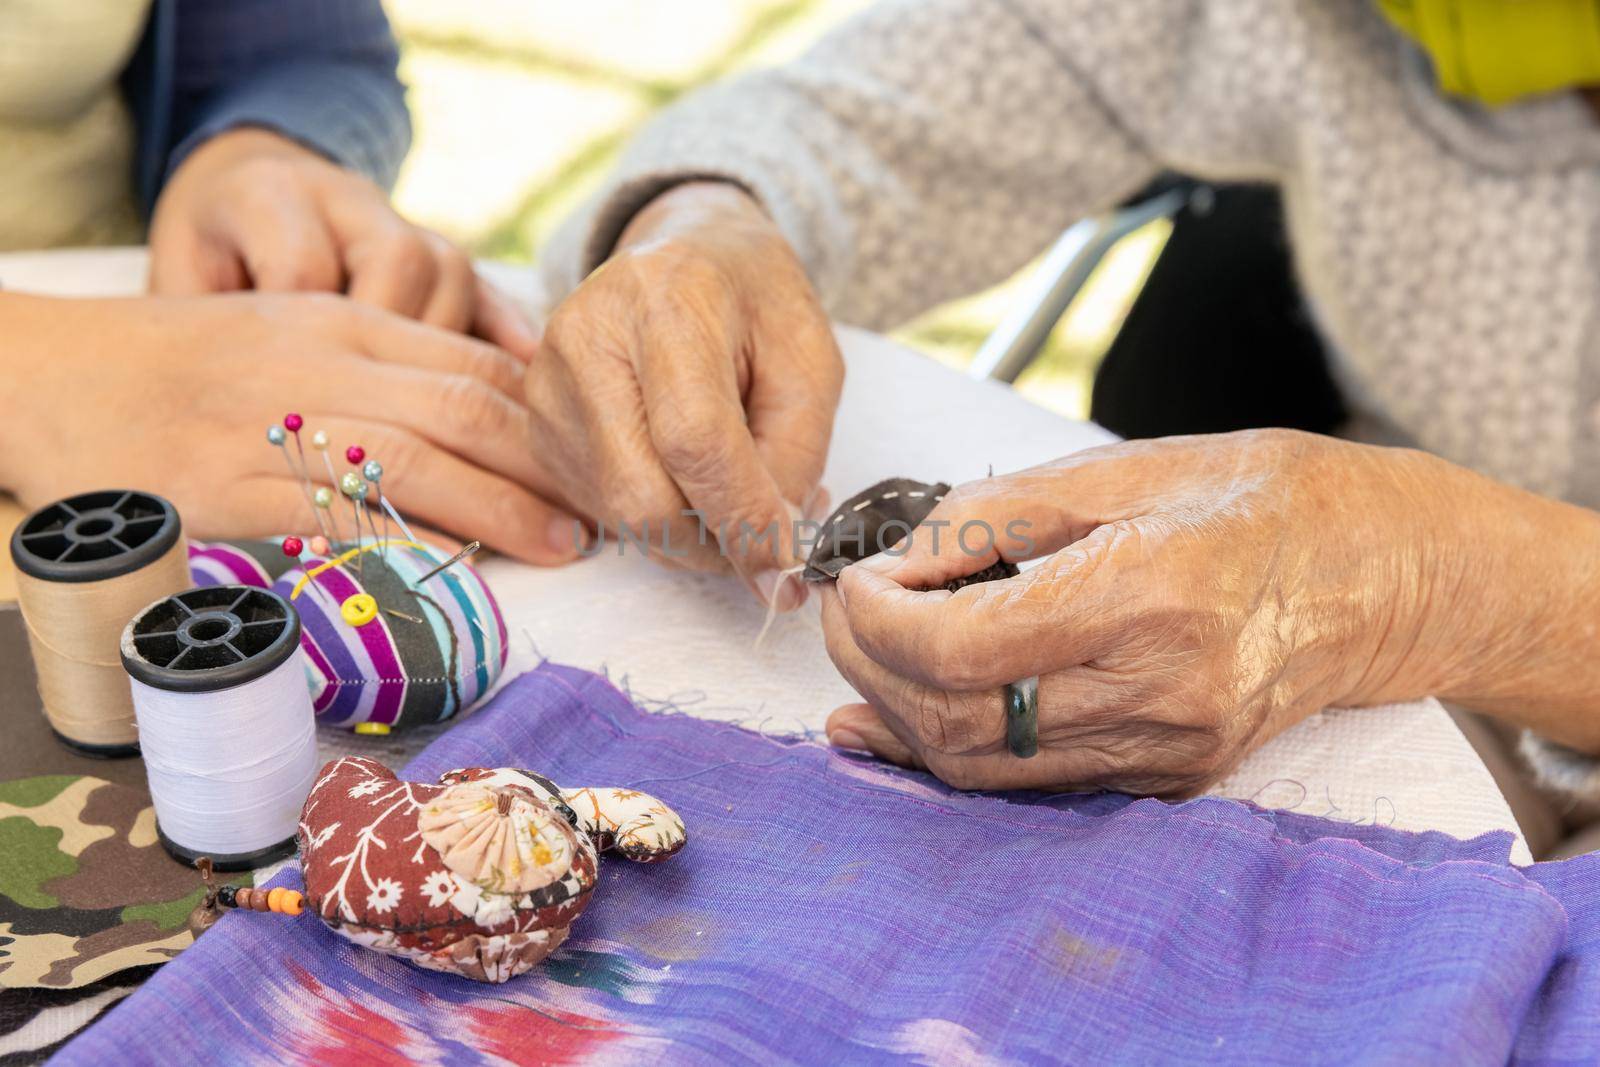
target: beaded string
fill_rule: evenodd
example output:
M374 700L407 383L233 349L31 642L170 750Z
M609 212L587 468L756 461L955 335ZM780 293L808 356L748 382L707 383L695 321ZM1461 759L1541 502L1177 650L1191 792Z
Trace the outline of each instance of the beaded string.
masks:
M223 910L237 909L259 912L272 912L294 917L303 913L304 895L299 891L284 887L260 888L217 883L212 858L203 856L195 860L195 867L200 873L206 891L202 899L190 913L188 926L197 938L214 924Z

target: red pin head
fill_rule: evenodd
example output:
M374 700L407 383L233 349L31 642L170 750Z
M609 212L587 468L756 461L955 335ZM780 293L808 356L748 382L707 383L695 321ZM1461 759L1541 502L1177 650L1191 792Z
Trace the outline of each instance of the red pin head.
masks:
M358 445L353 445L348 447L345 454L347 461L354 466L358 466L362 464L366 454L363 448Z
M289 431L296 434L302 427L304 423L301 415L297 413L289 413L284 416L283 423L284 427Z
M292 558L299 556L303 549L303 542L299 537L293 536L287 536L282 543L282 550L285 555Z

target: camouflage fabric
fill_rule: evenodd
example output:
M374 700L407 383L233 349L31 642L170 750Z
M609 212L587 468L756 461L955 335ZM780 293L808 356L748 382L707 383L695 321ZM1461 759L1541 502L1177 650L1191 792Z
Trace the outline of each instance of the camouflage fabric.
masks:
M38 1061L108 1008L189 943L186 916L203 891L197 873L168 856L157 842L143 764L139 759L97 760L78 754L53 738L40 708L24 628L15 606L0 604L0 801L0 1067Z
M193 941L185 921L203 893L196 875L168 857L157 841L153 808L141 792L91 776L50 775L0 783L0 987L74 987L93 982L124 968L165 962Z

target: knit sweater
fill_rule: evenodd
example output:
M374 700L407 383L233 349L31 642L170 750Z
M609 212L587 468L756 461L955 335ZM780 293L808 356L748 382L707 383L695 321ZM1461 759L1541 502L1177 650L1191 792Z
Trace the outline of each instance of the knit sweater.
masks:
M830 312L843 321L883 329L947 299L993 284L1025 264L1072 222L1118 203L1166 169L1212 180L1273 182L1282 189L1298 275L1353 409L1399 438L1513 484L1592 506L1600 505L1600 278L1600 123L1575 93L1537 98L1494 111L1438 94L1425 58L1364 0L885 0L839 27L798 61L701 92L667 111L636 139L599 193L554 237L542 260L552 294L563 295L606 256L630 215L661 190L695 176L725 177L754 192L794 245Z

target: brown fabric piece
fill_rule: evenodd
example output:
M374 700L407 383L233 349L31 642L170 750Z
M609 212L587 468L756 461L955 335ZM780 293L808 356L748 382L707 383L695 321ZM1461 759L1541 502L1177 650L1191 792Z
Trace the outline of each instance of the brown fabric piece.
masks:
M539 963L564 942L570 930L564 927L552 930L542 939L523 933L492 937L473 933L451 945L448 950L451 968L464 976L480 982L493 982L503 980L500 975L523 973Z
M8 544L14 530L28 514L10 494L0 492L0 544ZM6 607L6 603L16 599L16 570L8 552L0 552L0 608Z
M808 581L819 582L836 579L847 566L895 547L934 510L951 488L947 483L923 483L909 478L891 478L880 482L844 501L825 521L802 576ZM1002 560L973 574L952 580L943 587L952 593L968 585L1015 576L1020 571L1012 564ZM956 531L945 531L947 541L954 544Z
M157 840L153 808L135 790L90 776L46 775L0 781L0 988L71 987L92 983L122 969L167 961L192 942L186 918L202 894L195 872L170 859Z
M0 781L51 774L89 775L137 790L144 796L141 804L149 804L147 781L143 762L136 758L109 760L86 757L62 745L51 732L43 714L22 618L15 604L0 604L0 727L6 742L0 746Z

